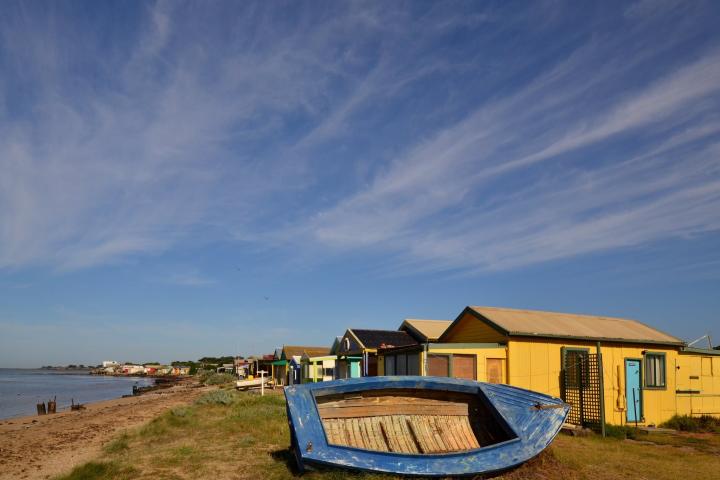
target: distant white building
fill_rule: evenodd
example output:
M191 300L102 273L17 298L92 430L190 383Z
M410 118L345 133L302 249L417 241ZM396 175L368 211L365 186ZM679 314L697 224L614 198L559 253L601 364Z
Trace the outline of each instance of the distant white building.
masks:
M102 363L103 368L114 367L119 365L120 364L116 361L108 360L104 361Z

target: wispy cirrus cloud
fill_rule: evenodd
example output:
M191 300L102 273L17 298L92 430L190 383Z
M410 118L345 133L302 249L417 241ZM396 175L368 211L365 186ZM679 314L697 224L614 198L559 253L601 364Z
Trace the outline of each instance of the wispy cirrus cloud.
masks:
M125 261L139 256L229 241L306 251L366 252L399 271L458 269L470 272L515 268L547 261L718 230L718 159L720 90L720 40L703 20L713 5L685 7L650 8L647 1L599 12L599 23L584 14L537 4L522 12L440 3L425 6L369 4L333 5L282 12L259 3L199 12L174 3L159 2L142 8L126 25L103 36L80 16L62 9L30 12L13 4L0 24L0 104L0 267L18 269L34 265L69 270ZM204 285L205 278L191 274L174 277L177 284ZM111 14L102 10L97 14L110 26ZM567 29L568 35L553 34L556 28Z
M405 268L411 263L422 269L504 269L614 248L633 246L666 238L714 231L720 228L720 135L717 112L720 105L720 51L711 48L694 61L684 64L634 91L617 93L601 108L593 108L593 88L577 88L575 73L589 59L573 57L550 74L514 94L479 109L430 140L411 148L366 188L316 216L311 232L319 241L341 248L374 247L381 245L400 254L398 264ZM589 108L577 109L577 102L587 102Z
M183 272L174 273L161 279L161 282L176 285L190 287L202 287L212 285L216 283L214 279L195 271L185 271Z

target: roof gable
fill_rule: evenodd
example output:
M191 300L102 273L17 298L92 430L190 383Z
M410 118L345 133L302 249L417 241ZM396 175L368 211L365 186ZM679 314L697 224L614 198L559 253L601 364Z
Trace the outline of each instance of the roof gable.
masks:
M438 342L445 343L507 343L507 332L502 329L498 326L488 321L467 307L446 330L440 338Z
M307 352L309 356L316 356L327 355L330 350L328 347L298 346L294 346L284 345L282 351L282 359L289 360L294 357L302 357L303 353Z
M353 333L351 329L348 329L340 340L337 351L337 353L342 354L350 352L356 352L360 351L366 347L362 344L359 340Z
M343 337L344 336L336 336L334 340L332 345L330 349L330 354L337 354L339 350L341 341L342 341Z
M438 320L416 319L405 319L398 330L405 331L420 342L435 342L441 337L444 332L453 322L449 320Z

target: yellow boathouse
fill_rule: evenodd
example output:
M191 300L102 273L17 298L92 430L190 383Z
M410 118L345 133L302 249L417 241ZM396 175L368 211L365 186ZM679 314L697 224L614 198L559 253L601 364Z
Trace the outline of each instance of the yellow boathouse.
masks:
M720 415L720 351L690 348L680 339L634 320L609 317L487 307L470 306L465 308L436 341L408 349L392 349L379 354L379 374L388 374L387 367L394 368L394 374L403 374L397 369L398 361L418 361L417 371L422 375L440 375L509 384L561 397L573 405L570 419L577 423L597 423L601 421L612 424L658 425L674 415Z

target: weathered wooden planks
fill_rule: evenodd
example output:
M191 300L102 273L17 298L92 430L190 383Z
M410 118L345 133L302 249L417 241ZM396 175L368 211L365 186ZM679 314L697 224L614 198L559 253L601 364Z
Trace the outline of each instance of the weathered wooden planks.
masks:
M476 412L477 408L471 408L469 396L448 392L428 392L409 389L404 391L364 392L347 395L329 396L318 400L318 409L329 444L348 446L376 451L417 454L444 453L470 450L480 447L469 418L470 411Z
M375 451L417 454L448 453L475 449L480 447L467 417L458 415L384 415L363 417L333 418L322 419L329 444L347 446Z

